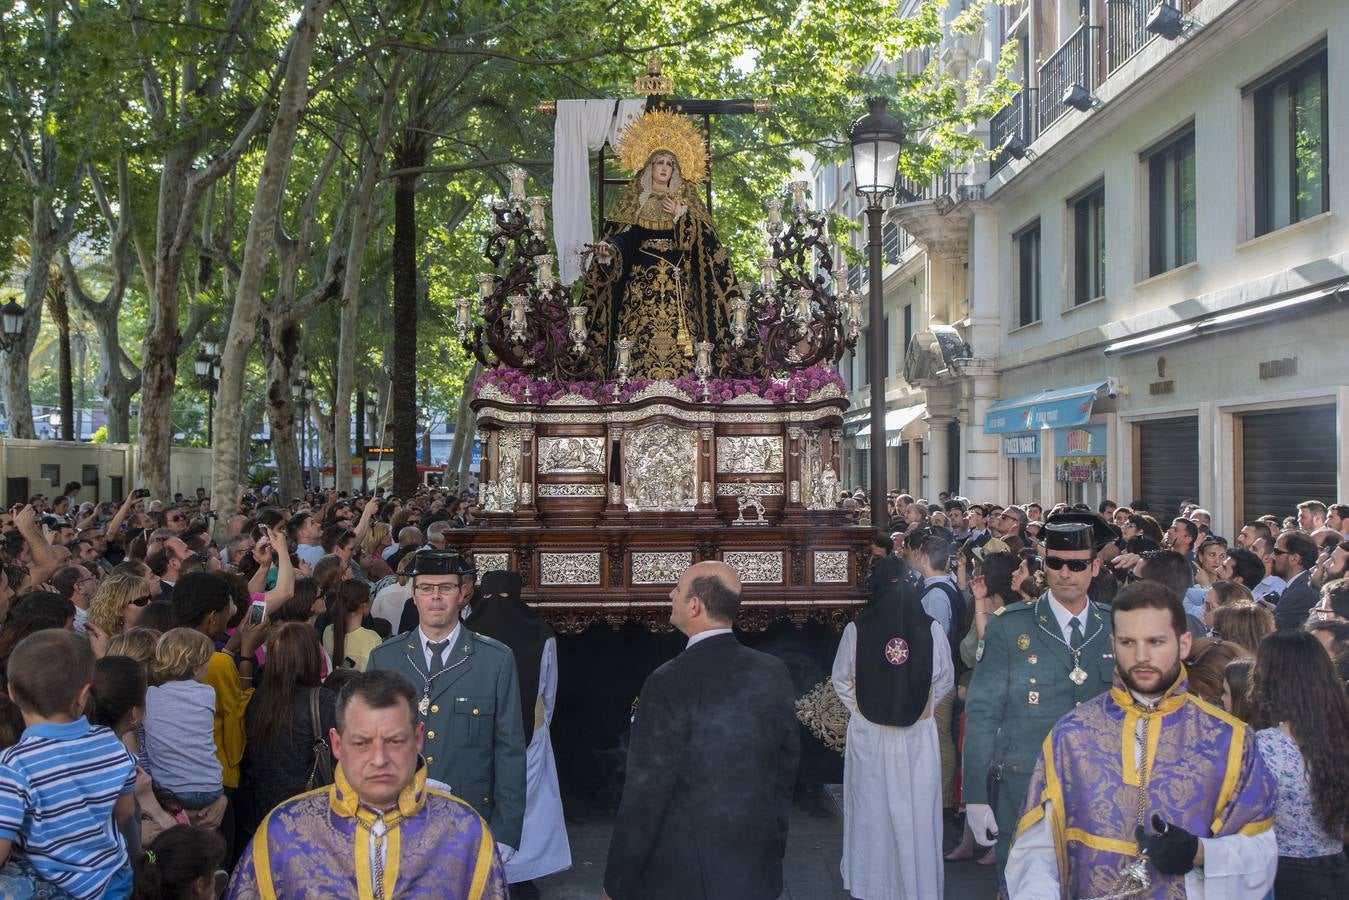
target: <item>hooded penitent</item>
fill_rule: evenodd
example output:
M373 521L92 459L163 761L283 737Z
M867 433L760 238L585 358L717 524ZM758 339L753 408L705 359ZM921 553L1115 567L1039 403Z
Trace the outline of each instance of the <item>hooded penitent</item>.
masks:
M497 640L511 648L517 668L526 745L531 741L536 722L536 710L542 654L546 641L555 636L551 627L521 599L522 581L518 573L507 571L490 571L483 574L478 594L474 601L472 612L464 624L470 630Z
M920 718L928 702L931 688L933 657L932 618L924 611L918 589L903 581L878 584L872 602L857 616L856 681L858 709L868 721L880 725L909 727Z

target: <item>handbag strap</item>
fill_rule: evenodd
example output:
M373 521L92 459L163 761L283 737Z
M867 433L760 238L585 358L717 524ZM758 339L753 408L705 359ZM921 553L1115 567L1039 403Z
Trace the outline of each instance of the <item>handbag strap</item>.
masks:
M309 702L314 743L314 759L310 777L311 787L315 773L323 780L323 784L330 784L333 780L333 774L329 748L326 736L322 733L319 709L319 688L311 688L309 695Z

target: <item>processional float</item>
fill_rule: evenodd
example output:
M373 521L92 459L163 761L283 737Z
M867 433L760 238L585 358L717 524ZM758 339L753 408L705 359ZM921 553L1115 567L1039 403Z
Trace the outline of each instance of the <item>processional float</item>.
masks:
M834 266L826 215L810 210L803 181L765 203L764 229L769 248L752 290L739 285L711 224L706 130L713 112L763 111L755 101L662 100L673 88L655 61L637 89L648 94L644 110L621 132L620 159L633 176L607 217L601 190L601 239L581 248L579 282L564 285L549 234L548 197L530 194L525 171L511 170L509 196L493 200L484 253L490 269L477 277L478 293L457 300L457 334L463 345L485 368L471 401L483 450L479 479L483 526L450 533L451 542L473 554L479 572L506 567L521 572L526 598L563 633L577 633L595 622L637 621L654 630L668 630L669 591L688 564L718 558L737 568L745 588L739 627L759 631L777 620L820 621L840 629L861 602L872 531L854 525L838 507L842 415L848 404L835 364L860 334L860 298ZM602 148L598 184L609 183ZM701 131L689 114L703 114Z

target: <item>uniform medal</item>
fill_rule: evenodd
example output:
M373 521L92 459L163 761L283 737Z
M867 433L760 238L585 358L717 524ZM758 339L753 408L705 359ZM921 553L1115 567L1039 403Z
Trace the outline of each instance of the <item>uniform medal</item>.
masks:
M1088 674L1085 670L1081 668L1080 664L1076 664L1069 674L1069 678L1077 685L1081 686L1088 679Z

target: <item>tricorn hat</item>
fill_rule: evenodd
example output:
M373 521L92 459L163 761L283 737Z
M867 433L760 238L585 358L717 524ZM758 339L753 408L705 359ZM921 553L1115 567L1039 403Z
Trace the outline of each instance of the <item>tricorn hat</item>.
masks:
M1114 542L1117 536L1113 529L1098 513L1076 511L1054 514L1047 519L1043 533L1046 543L1046 549L1071 550L1099 550L1107 544Z
M421 550L415 554L410 574L417 575L464 575L475 571L473 565L461 556L458 552L441 550Z

